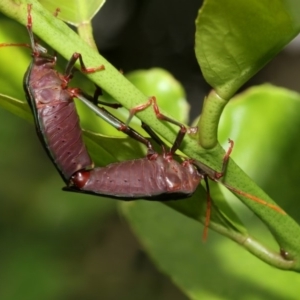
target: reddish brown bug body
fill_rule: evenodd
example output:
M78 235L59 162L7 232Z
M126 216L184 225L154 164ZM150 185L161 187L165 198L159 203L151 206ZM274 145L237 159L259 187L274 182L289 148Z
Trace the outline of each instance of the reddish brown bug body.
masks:
M74 173L84 168L92 166L92 162L82 138L82 131L79 124L79 119L73 99L73 97L68 88L64 88L65 80L54 68L56 59L33 55L33 60L25 75L24 82L24 89L26 93L27 99L34 113L37 131L39 137L47 152L61 174L63 179L67 182Z
M31 5L28 5L28 10L27 27L30 39L32 51L32 61L24 77L24 88L27 100L33 112L36 128L39 138L51 159L60 173L65 182L68 182L71 176L79 170L92 166L92 162L82 138L82 131L79 124L79 119L73 99L81 92L78 90L67 87L69 81L72 76L72 69L77 59L80 60L82 70L85 72L92 72L103 69L103 66L92 69L85 68L80 54L74 53L67 66L65 74L60 74L54 69L56 65L56 57L48 54L45 48L35 42L32 31Z
M163 154L154 153L152 147L148 147L148 153L147 157L139 159L111 164L104 167L99 167L89 170L82 170L75 173L71 179L71 185L65 190L71 190L86 193L101 195L124 200L132 200L141 198L156 201L162 201L187 198L193 194L197 187L200 181L204 176L188 159L181 163L173 159L174 155L186 133L186 127L178 122L161 114L156 103L155 97L151 97L149 101L154 104L154 107L157 117L181 127L179 131L172 147L167 153L165 150L165 146L155 133L146 124L142 124L144 128L154 140L162 146L163 150ZM133 109L127 122L128 123L139 107ZM141 108L144 109L144 104Z
M102 168L98 168L88 171L78 171L72 178L73 184L79 187L83 191L117 198L127 200L142 198L152 200L157 200L180 199L188 197L193 194L199 183L202 177L192 164L187 162L182 164L171 158L169 159L161 155L154 154L155 157L148 157L124 162L114 163Z

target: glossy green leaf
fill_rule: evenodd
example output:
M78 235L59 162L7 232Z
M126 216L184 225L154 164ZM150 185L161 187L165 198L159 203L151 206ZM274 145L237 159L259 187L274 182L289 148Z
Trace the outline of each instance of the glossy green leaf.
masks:
M60 10L57 17L68 23L77 27L82 23L89 22L94 16L98 12L105 2L105 0L88 0L90 1L82 0L74 0L70 1L64 0L56 1L58 0L39 0L40 3L51 12L54 13L58 7Z
M299 33L300 29L299 1L295 0L262 0L240 1L231 0L222 2L213 0L206 0L203 5L199 13L196 23L196 53L197 59L206 80L216 91L222 98L229 100L240 87L269 61L290 41Z

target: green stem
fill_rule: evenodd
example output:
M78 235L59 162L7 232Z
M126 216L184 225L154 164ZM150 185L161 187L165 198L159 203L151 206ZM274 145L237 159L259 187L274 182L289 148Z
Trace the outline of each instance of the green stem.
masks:
M204 102L201 117L198 124L198 139L200 146L206 149L211 149L217 146L218 142L217 138L218 126L219 121L223 110L228 101L225 100L218 96L216 92L212 90L207 97Z
M279 269L286 270L299 270L299 266L297 266L296 260L287 260L281 256L279 252L275 252L266 247L249 235L245 235L233 230L229 230L225 227L217 223L211 222L210 227L215 231L219 233L228 237L239 244L243 247L248 251L265 262Z

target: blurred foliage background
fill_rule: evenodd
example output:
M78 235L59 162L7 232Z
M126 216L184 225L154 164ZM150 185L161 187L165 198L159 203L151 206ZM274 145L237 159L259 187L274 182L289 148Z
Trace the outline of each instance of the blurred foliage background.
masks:
M170 280L158 270L148 258L119 213L116 201L89 196L62 192L63 183L40 145L32 125L0 108L0 179L0 298L12 300L27 299L178 299L189 299ZM192 108L190 115L191 120L198 116L201 105L199 101L210 91L201 74L193 52L194 38L194 21L202 2L193 0L186 4L169 0L164 1L108 0L93 22L97 43L102 54L114 65L126 73L139 69L158 67L168 70L183 86ZM178 286L188 290L190 298L215 299L245 299L294 299L300 282L298 275L273 269L261 262L233 243L218 235L210 232L208 243L201 244L201 227L193 221L180 215L161 204L143 203L142 207L159 234L156 243L165 246L165 253L159 247L159 255L165 256L169 266L160 266L161 270L166 271L170 267L178 267L186 281ZM291 45L280 54L266 67L247 83L244 88L267 81L296 91L300 91L297 74L300 63L299 47ZM15 60L7 60L5 52L14 50L1 49L1 92L23 100L22 78L28 64L28 52L16 51ZM28 41L27 34L23 27L23 37L19 34L21 26L1 16L1 42L12 36L18 41ZM272 186L296 181L297 167L289 175L286 171L282 177L279 166L275 173L276 182L262 178L260 182L272 191ZM253 229L264 239L270 239L254 216L240 206L239 210L247 224L254 224ZM298 198L297 192L291 191L289 200L280 198L279 202L299 221L299 214L293 208ZM200 254L188 262L202 268L193 274L187 264L183 263L190 254L190 249ZM297 159L297 151L287 151L286 155L294 154L290 157ZM178 244L173 246L171 237L178 235ZM175 223L171 220L174 213L178 215ZM172 228L160 227L169 222ZM160 206L160 210L154 209L154 205ZM148 244L146 235L143 245ZM200 284L195 286L195 277ZM288 193L282 190L282 197ZM24 72L15 72L22 68ZM140 213L139 218L145 217ZM251 135L248 139L251 144Z

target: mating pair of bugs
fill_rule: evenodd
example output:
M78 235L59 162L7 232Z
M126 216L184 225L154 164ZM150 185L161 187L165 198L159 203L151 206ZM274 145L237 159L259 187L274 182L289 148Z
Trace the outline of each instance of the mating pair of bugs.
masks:
M48 155L66 184L64 190L101 195L124 200L144 199L162 201L187 198L194 193L201 180L205 180L207 191L208 208L205 225L208 226L210 213L210 198L207 178L217 181L223 176L233 145L232 140L223 160L223 167L221 172L217 172L199 161L187 159L180 163L172 158L179 147L187 131L185 126L161 113L154 97L150 97L146 103L131 109L128 121L124 123L100 106L98 99L100 89L98 87L93 97L76 88L72 88L68 86L73 74L74 63L79 59L82 72L89 73L105 70L104 66L93 68L86 68L80 53L74 53L68 63L64 74L60 74L54 69L56 64L56 57L48 54L46 49L37 43L34 39L32 28L31 5L28 5L27 27L31 45L22 45L32 48L32 61L24 77L24 88L28 103L33 113L38 136ZM93 167L93 163L82 138L82 131L79 124L79 119L73 99L79 99L100 117L117 129L144 144L148 150L147 156L143 158L111 164L104 167ZM164 144L148 125L141 123L144 129L162 148L162 154L155 152L150 141L128 126L129 122L135 113L152 105L157 118L176 125L180 128L172 147L167 151ZM224 184L228 189L280 211L278 207L246 193ZM6 44L0 46L20 46L20 44Z

